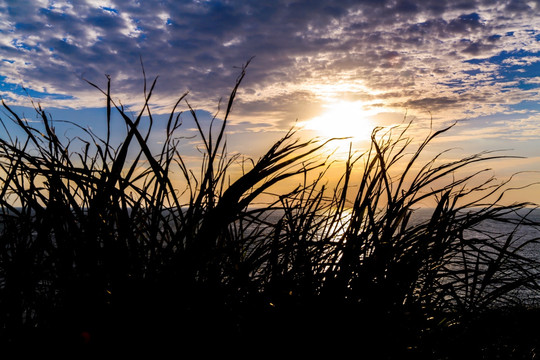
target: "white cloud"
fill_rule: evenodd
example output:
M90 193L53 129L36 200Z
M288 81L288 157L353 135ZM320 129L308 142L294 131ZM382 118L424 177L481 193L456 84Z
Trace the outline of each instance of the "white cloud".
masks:
M82 78L105 85L104 73L111 75L116 93L126 103L141 103L142 75L139 60L141 55L148 78L160 75L155 100L157 106L164 107L186 90L191 90L190 101L202 107L213 108L217 100L227 96L240 70L236 68L255 55L244 82L236 113L247 121L254 115L259 122L261 114L272 114L274 123L283 125L319 111L325 99L346 98L363 101L373 105L386 104L387 108L424 112L428 107L441 118L485 115L508 110L508 105L518 103L524 99L539 99L535 89L519 89L519 81L535 85L536 79L527 76L527 67L539 61L539 15L533 10L537 4L476 1L466 3L429 1L403 3L391 2L373 2L357 5L339 1L257 2L186 2L182 1L136 2L89 0L85 2L51 1L33 1L7 6L0 13L0 58L12 61L0 62L0 73L5 77L4 82L19 83L22 78L28 87L73 96L68 99L46 99L50 105L79 107L100 104L103 99ZM516 72L520 77L509 77L501 71L508 66L519 66ZM507 58L497 62L488 58L507 53Z

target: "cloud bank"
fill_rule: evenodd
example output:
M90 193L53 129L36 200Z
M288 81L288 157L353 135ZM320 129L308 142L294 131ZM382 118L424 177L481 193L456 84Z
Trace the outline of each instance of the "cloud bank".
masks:
M423 111L460 118L518 111L515 107L527 100L533 113L538 110L540 79L540 1L435 0L419 1L374 0L356 1L273 0L269 1L124 1L90 0L83 1L3 0L0 7L0 95L9 102L27 104L27 98L22 88L48 106L78 108L103 106L103 98L82 79L104 86L106 73L111 76L115 94L124 104L137 103L143 97L141 58L149 80L159 76L154 103L157 110L166 110L186 90L190 91L190 103L213 112L219 99L227 97L241 66L253 56L235 110L241 121L268 122L278 127L315 116L329 100L361 101L370 108Z

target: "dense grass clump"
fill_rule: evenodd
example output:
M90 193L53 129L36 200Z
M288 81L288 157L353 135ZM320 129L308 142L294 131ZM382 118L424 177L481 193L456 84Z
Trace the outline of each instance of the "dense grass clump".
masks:
M147 143L154 123L149 104L155 81L145 95L145 106L134 119L112 100L110 82L105 91L107 136L103 139L83 128L87 138L61 140L45 110L35 107L43 122L36 128L3 103L7 116L3 121L5 132L0 139L0 334L3 344L23 347L33 344L101 349L111 345L133 347L171 345L181 352L198 344L206 346L267 352L290 344L303 351L325 349L353 349L359 354L376 353L378 358L406 356L433 358L450 356L458 341L471 338L469 329L494 320L503 325L501 311L510 308L524 309L522 293L538 294L538 262L533 253L524 252L539 240L539 224L528 217L530 203L498 205L508 183L482 178L483 171L467 172L479 163L505 158L491 151L445 162L442 153L425 162L421 157L430 143L453 127L430 132L417 147L407 134L410 124L390 129L375 128L370 149L360 154L351 154L336 188L326 188L325 173L330 166L320 152L325 143L296 139L293 130L271 146L267 152L235 178L230 177L231 168L241 160L227 153L225 130L236 92L246 72L244 67L234 87L218 128L206 131L187 102L188 112L195 122L204 149L198 174L188 167L179 149L181 125L179 107L187 94L182 95L169 115L162 151L154 154ZM279 183L298 178L298 186L261 205L256 201ZM112 111L116 111L126 124L124 140L114 147L111 138ZM508 351L535 351L533 340L523 338L523 344L508 343ZM421 204L429 199L436 203L421 222L413 220ZM479 337L466 348L484 357L487 348ZM508 233L492 233L486 223L512 225ZM25 136L12 138L7 129L17 126ZM517 236L522 227L528 228L528 238ZM180 177L185 188L174 186Z

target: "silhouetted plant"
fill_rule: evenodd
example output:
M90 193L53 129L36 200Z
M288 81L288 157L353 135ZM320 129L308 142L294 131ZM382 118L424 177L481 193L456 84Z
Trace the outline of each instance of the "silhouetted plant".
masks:
M326 186L326 170L335 165L319 152L328 142L300 140L292 129L233 180L229 176L240 156L227 154L226 128L236 94L246 72L243 66L221 119L214 117L207 131L183 93L169 114L162 150L154 155L148 144L154 121L149 103L156 81L146 90L144 106L134 120L111 97L110 79L102 92L106 100L106 139L74 123L69 123L87 136L62 141L55 132L54 122L39 105L34 107L43 122L36 128L3 103L9 119L1 120L6 134L0 138L1 185L0 190L0 318L4 343L60 340L75 343L83 333L91 336L94 344L177 341L188 346L195 340L252 341L294 341L323 339L341 342L397 343L385 349L431 351L431 337L486 311L520 301L518 289L537 294L538 261L523 251L539 242L539 225L524 212L532 203L498 204L509 181L481 180L482 171L467 173L475 164L508 158L489 151L444 163L444 152L429 160L421 160L426 148L453 126L430 132L417 148L407 134L412 123L389 129L374 129L369 150L349 156L336 188ZM196 126L203 150L199 174L187 166L180 149L181 112L176 111L183 101ZM256 199L290 178L298 181L298 186L260 206ZM122 142L115 146L111 140L113 110L119 114L127 129ZM514 224L514 231L494 234L484 227L489 222ZM436 203L426 220L418 222L415 216L426 199ZM517 233L524 225L534 234L523 240ZM25 137L12 138L8 130L17 126ZM180 178L186 189L172 185ZM388 340L391 333L399 340Z

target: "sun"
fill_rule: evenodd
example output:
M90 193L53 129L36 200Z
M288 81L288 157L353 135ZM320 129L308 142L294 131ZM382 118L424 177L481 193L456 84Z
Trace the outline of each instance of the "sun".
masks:
M348 149L351 143L356 144L363 142L368 142L371 138L371 134L374 126L370 118L373 114L365 109L365 104L358 102L336 102L327 105L328 110L322 114L305 122L304 128L315 132L317 136L324 138L346 138L334 144L342 150Z

